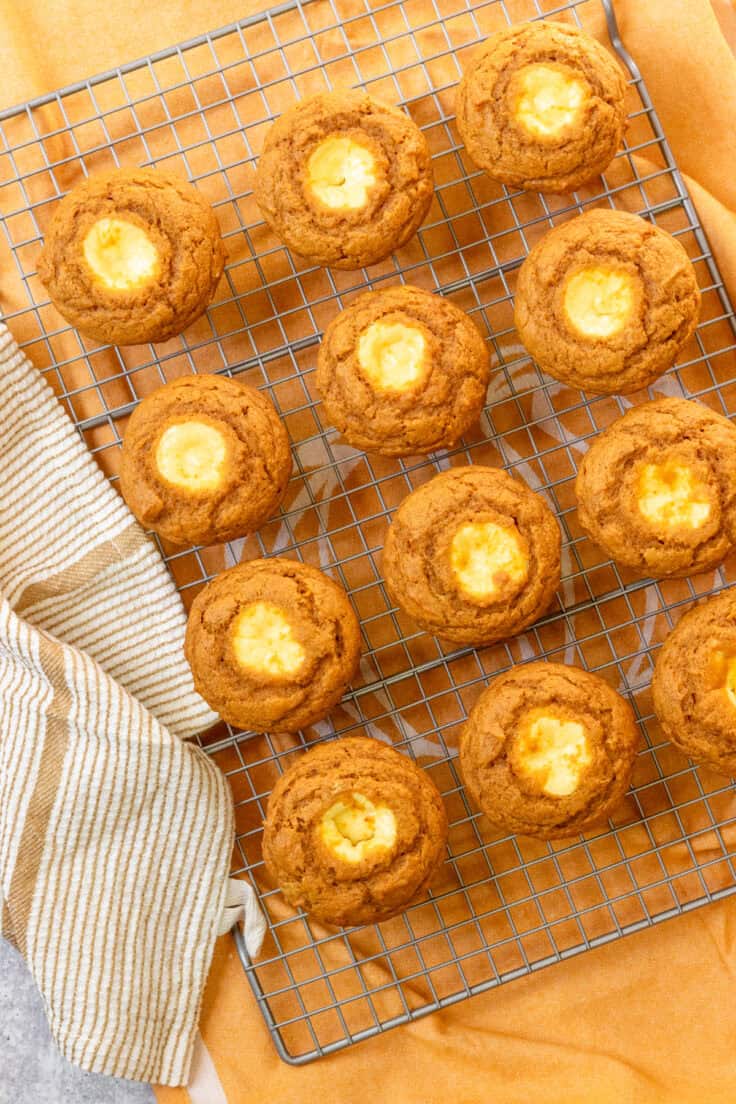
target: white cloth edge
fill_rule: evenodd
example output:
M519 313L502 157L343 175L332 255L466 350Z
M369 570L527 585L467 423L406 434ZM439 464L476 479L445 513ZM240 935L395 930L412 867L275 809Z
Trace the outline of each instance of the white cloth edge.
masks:
M258 901L257 894L250 882L235 878L228 878L225 900L218 928L218 936L224 935L231 930L236 924L240 923L249 958L254 959L260 954L267 929L267 921Z

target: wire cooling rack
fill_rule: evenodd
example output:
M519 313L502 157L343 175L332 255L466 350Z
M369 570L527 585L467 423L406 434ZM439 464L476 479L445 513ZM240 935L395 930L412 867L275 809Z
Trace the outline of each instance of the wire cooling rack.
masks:
M678 236L695 264L703 294L702 322L676 367L649 392L695 396L729 414L736 403L734 318L724 288L642 81L618 39L610 7L595 0L558 4L534 0L394 0L369 6L361 0L294 0L262 14L0 115L0 209L16 269L0 291L8 323L68 409L87 445L114 480L124 422L138 399L169 378L199 370L231 374L269 391L292 439L295 468L284 510L256 536L215 549L161 548L186 603L222 567L255 555L288 554L319 565L345 585L361 619L365 653L355 687L328 721L291 739L236 731L222 725L200 741L232 782L238 829L232 870L254 880L270 922L263 956L254 964L238 942L247 976L282 1058L302 1063L514 978L733 892L736 801L725 780L695 767L664 741L653 717L649 692L652 652L691 601L731 580L734 561L713 575L657 583L635 580L602 556L578 531L573 492L574 473L590 439L629 405L648 397L590 399L543 376L525 354L513 330L512 304L517 271L529 248L549 227L597 204L634 210ZM429 898L381 926L341 931L321 927L289 909L263 877L260 839L267 797L277 775L310 742L349 732L366 732L392 743L424 765L443 793L451 823L448 858ZM70 330L50 305L35 273L44 231L59 197L85 174L119 164L152 164L187 175L215 205L228 246L229 264L215 304L186 334L163 345L120 349L97 346ZM489 675L538 656L582 664L631 698L645 736L629 799L606 828L557 844L499 835L469 806L455 766L458 730ZM448 649L412 625L385 595L379 556L388 519L405 494L440 469L468 462L491 463L511 469L544 494L564 528L563 580L555 608L522 637L484 650ZM357 86L405 107L425 132L432 151L437 194L418 238L370 272L331 272L298 263L264 225L251 195L255 161L270 121L298 97L334 86ZM453 91L469 49L505 23L548 15L600 31L606 6L612 40L629 71L627 143L602 180L572 197L546 197L497 188L467 161L453 119ZM324 325L360 291L401 281L441 292L471 314L489 341L495 370L482 423L453 451L404 462L366 456L346 446L322 420L312 384L316 353Z

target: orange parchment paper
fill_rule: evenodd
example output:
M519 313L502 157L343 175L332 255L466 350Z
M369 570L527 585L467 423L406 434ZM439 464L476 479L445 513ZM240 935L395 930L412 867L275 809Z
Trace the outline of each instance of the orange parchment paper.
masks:
M256 1104L317 1104L431 1104L436 1101L559 1104L728 1102L736 1096L736 900L726 900L512 983L301 1069L280 1062L252 997L230 938L220 941L205 999L201 1028L203 1042L190 1090L157 1089L159 1104ZM616 5L624 41L639 64L698 209L732 296L736 299L736 66L728 44L736 44L736 14L729 0L618 0ZM237 4L229 0L114 0L106 5L94 0L0 0L0 106L9 106L259 10L258 0ZM4 282L5 257L0 253L0 282Z

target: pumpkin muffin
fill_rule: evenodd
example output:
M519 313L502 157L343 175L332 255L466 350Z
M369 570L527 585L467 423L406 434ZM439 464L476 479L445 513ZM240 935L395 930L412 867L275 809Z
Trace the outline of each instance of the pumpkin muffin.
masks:
M560 528L542 497L532 492L526 484L497 469L473 465L443 472L413 492L400 505L389 528L383 554L384 581L391 596L423 629L454 642L473 645L489 644L521 632L549 608L560 580Z
M654 708L667 738L683 752L697 762L706 764L720 773L736 777L736 588L732 588L707 600L685 614L668 637L657 655L652 685Z
M258 529L276 511L286 492L292 465L288 436L271 402L265 395L234 379L213 375L195 375L176 379L145 397L133 412L123 439L119 487L134 516L144 525L174 543L213 544L243 536Z
M433 193L430 155L425 138L411 119L399 109L376 102L364 93L350 89L313 95L286 111L269 129L257 168L255 196L264 218L288 248L315 264L342 269L355 269L380 261L413 237L429 210Z
M690 576L720 564L736 543L736 427L726 418L698 402L677 398L663 398L633 408L596 437L581 462L576 481L579 521L583 530L613 559L645 576Z
M515 323L521 340L542 369L557 380L596 394L625 394L648 386L671 366L697 325L701 298L693 266L681 244L669 234L636 215L609 209L595 209L552 229L530 252L520 270L515 299Z
M450 301L414 287L402 286L364 293L329 324L319 350L316 383L328 418L352 446L389 456L408 456L450 446L480 417L491 373L486 344L471 319Z
M298 759L278 780L269 799L263 839L263 853L267 871L290 904L327 923L342 926L375 923L397 915L423 894L446 853L447 820L441 797L431 778L410 760L387 745L369 737L349 737L320 744Z
M456 97L457 127L471 159L495 181L527 190L555 193L571 192L601 173L611 162L621 142L625 124L625 83L621 68L605 48L593 38L569 24L551 21L518 24L492 34L474 55L459 84Z
M505 831L544 838L561 838L582 832L604 820L619 805L629 786L639 740L638 728L630 705L602 679L574 666L538 661L519 666L491 681L472 710L460 737L460 764L464 783L475 802L494 826Z
M139 168L115 170L90 176L61 200L50 223L38 265L38 274L57 310L82 333L101 342L123 345L164 341L178 334L200 316L213 298L224 267L225 252L217 220L211 207L190 183L158 170Z
M345 591L317 568L279 556L242 563L215 577L196 597L189 613L184 650L193 674L195 687L205 700L226 721L241 728L260 731L293 732L323 718L341 698L358 668L360 656L360 627Z

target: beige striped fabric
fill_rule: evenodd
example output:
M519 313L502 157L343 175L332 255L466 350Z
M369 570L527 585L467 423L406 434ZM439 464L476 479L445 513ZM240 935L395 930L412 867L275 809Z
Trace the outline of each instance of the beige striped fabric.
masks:
M164 564L95 464L47 386L0 325L0 932L22 952L41 992L53 1036L64 1056L86 1069L166 1084L187 1082L202 992L228 895L228 871L233 841L232 805L228 784L199 748L182 741L213 722L213 715L194 691L182 651L184 612Z
M47 385L15 345L7 328L0 322L0 587L13 609L27 621L85 651L176 734L188 738L214 722L215 716L193 689L190 672L180 653L186 617L169 574L155 549L91 457Z

